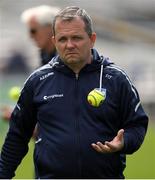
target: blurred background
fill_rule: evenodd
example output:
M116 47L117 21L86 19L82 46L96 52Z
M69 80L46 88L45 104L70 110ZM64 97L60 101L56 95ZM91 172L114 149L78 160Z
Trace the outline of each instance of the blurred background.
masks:
M15 103L8 98L8 90L13 86L20 86L22 87L25 80L34 69L39 66L40 58L38 51L30 39L26 29L20 19L20 16L23 11L28 8L39 5L47 5L56 6L62 8L72 5L76 5L86 9L91 16L94 22L94 29L97 33L97 41L95 46L99 51L102 54L111 58L117 65L122 67L128 74L135 85L139 92L142 103L150 119L148 131L145 141L140 150L132 155L127 156L127 167L125 171L126 178L137 178L144 179L155 178L155 85L154 81L155 77L155 0L132 0L128 1L120 0L0 0L0 108L5 105L10 105L14 107ZM30 150L29 152L23 161L21 166L17 169L16 178L22 179L27 178L33 178L33 164L32 159L33 153L33 142L30 142ZM0 120L0 148L2 145L9 125L1 119Z

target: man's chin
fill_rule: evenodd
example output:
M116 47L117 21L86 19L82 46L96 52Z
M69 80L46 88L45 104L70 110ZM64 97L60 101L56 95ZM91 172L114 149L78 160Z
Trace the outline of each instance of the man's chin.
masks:
M78 59L70 58L69 60L68 58L66 62L69 64L76 64L78 61Z

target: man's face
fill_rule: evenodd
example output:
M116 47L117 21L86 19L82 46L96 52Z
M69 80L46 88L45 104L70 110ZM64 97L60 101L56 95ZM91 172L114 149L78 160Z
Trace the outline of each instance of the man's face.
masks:
M51 39L53 34L52 33L52 29L50 25L43 26L38 23L37 23L35 19L31 19L28 24L29 28L29 32L30 36L34 41L37 47L41 48L42 49L46 49L46 46L50 43L52 43Z
M96 38L96 34L94 33L89 37L85 30L85 25L82 19L78 18L77 18L70 21L62 21L61 19L57 19L56 21L55 28L55 35L53 38L57 51L61 58L64 62L65 63L69 65L84 64L90 63L91 57L91 49L93 46Z

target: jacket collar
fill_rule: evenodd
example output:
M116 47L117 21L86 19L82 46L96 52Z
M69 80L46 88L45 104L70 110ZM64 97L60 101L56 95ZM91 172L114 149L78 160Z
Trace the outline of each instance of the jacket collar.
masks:
M93 49L91 50L93 58L92 61L92 63L90 64L85 65L85 66L81 71L81 72L85 72L96 71L98 68L99 70L102 64L103 64L104 67L109 66L107 65L113 64L109 59L109 58L102 56L100 56L96 49ZM73 71L67 66L66 66L60 58L58 54L57 56L54 57L49 63L52 67L58 71L60 71L64 73L68 73L67 74L72 72L73 74Z

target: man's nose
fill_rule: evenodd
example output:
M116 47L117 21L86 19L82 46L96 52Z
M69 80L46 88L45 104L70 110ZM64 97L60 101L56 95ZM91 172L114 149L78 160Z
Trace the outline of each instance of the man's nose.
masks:
M69 48L73 48L74 46L74 45L73 41L69 39L67 42L66 47Z

